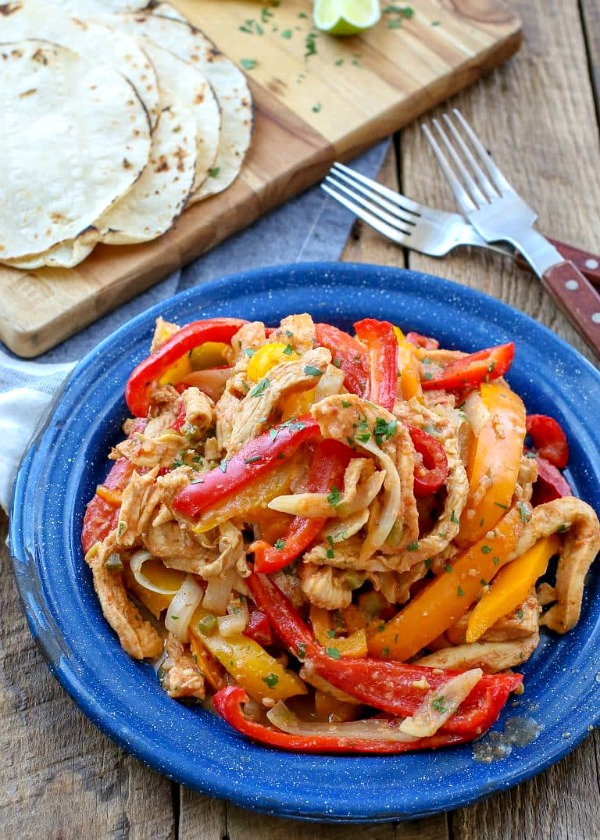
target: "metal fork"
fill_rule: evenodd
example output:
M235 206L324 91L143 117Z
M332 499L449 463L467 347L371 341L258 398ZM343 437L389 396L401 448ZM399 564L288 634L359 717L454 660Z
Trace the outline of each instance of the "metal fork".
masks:
M360 219L388 238L400 245L433 257L444 257L457 246L474 246L515 258L523 267L528 268L514 249L505 242L490 246L461 214L448 212L419 203L368 178L346 166L336 162L321 184L321 188ZM554 244L564 257L572 259L591 281L600 285L600 257L583 250L555 240Z
M487 243L509 242L524 256L556 303L600 357L600 296L572 262L564 259L557 249L533 227L538 217L513 188L496 165L479 139L456 108L453 121L448 114L443 116L444 126L437 120L433 120L436 137L426 124L422 128L453 191L460 210Z

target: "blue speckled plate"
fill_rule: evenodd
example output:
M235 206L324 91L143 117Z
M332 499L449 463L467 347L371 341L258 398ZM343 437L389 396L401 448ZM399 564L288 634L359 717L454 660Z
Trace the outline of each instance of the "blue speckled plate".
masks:
M255 271L216 281L178 296L131 321L99 345L77 367L56 402L51 417L27 453L17 478L10 521L10 542L18 584L30 626L55 676L94 723L117 743L171 779L241 806L283 816L329 821L368 822L422 817L468 804L534 775L569 752L600 719L600 604L597 563L587 587L581 619L575 630L563 638L547 637L524 668L526 692L516 707L509 703L495 729L500 729L515 715L532 717L543 729L536 740L489 764L474 760L472 746L392 757L319 757L271 751L244 740L217 716L172 702L159 687L152 667L131 661L102 617L80 547L79 537L85 504L106 474L108 448L117 441L126 412L123 391L130 369L147 354L155 318L160 315L180 323L208 316L239 316L273 323L286 314L304 311L345 328L367 315L391 320L405 328L437 336L444 346L473 350L514 339L518 348L509 378L530 411L555 415L567 432L572 450L568 476L577 493L600 510L600 375L579 354L545 328L496 300L434 277L390 268L345 264L303 264Z

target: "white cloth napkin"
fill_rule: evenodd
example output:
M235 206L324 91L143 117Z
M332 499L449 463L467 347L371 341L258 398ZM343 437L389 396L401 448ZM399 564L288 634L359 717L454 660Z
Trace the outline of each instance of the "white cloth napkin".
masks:
M318 188L314 187L226 241L190 265L39 358L38 362L25 362L0 349L0 506L8 512L14 480L19 462L35 429L44 415L60 385L79 359L107 335L138 313L182 290L214 278L263 265L316 261L334 261L339 259L354 218ZM386 140L374 147L354 162L351 166L368 177L374 177L381 166L388 145Z

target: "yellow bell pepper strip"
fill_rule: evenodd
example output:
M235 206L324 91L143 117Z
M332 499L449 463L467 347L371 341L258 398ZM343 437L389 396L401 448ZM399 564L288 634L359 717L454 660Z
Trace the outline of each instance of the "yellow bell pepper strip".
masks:
M175 385L192 372L192 365L188 354L186 354L181 357L171 366L164 371L158 378L157 383L159 386L168 385Z
M525 600L538 579L545 573L549 560L560 551L560 538L555 534L540 540L521 556L514 560L499 571L489 590L484 593L469 617L466 634L466 643L476 642L495 622L515 609Z
M471 444L467 467L467 474L469 481L469 492L466 504L461 516L459 532L455 540L457 544L464 547L475 542L495 527L511 504L519 473L525 435L525 409L521 399L515 392L497 383L483 383L480 390L481 399L488 413L488 417L475 441Z
M231 349L231 344L223 342L208 341L190 351L189 358L192 370L199 371L227 366L228 362L227 354Z
M313 633L287 598L268 576L254 573L245 579L255 604L268 616L271 625L280 640L300 662L309 663L316 674L358 701L382 710L388 714L405 717L414 714L428 690L441 688L457 672L365 657L353 658L340 656L334 647L324 648L317 641ZM522 676L518 674L484 675L465 701L440 730L448 733L483 732L495 721L509 694L522 684Z
M236 493L227 495L213 505L203 510L193 527L196 533L204 533L221 524L237 517L243 517L258 524L262 515L267 515L267 503L278 496L289 492L296 459L283 461L266 474L252 481Z
M137 365L128 380L125 391L126 404L134 417L146 417L149 407L151 389L176 362L196 347L208 341L230 342L234 335L246 321L233 318L215 318L202 321L196 321L186 325L164 341L157 350Z
M372 402L383 407L389 411L393 411L396 398L398 374L398 342L392 324L386 321L380 321L370 318L366 318L354 324L356 334L366 347L369 366L369 386L368 399Z
M283 460L289 457L306 441L319 435L320 431L318 423L310 416L304 416L295 421L277 425L245 444L240 451L214 469L204 474L199 480L184 487L175 497L172 504L173 509L179 513L192 518L198 518L202 512L228 496L237 493L255 479L266 474Z
M369 634L368 645L370 655L403 662L411 658L433 641L465 614L513 551L524 526L523 507L516 506L507 512L495 529L461 554L439 574L431 583L420 590L402 610L388 622L380 625Z
M247 374L249 378L255 382L259 382L275 365L298 360L299 355L290 344L286 345L279 342L272 342L274 343L265 344L256 350L250 359L247 369Z
M397 363L399 378L399 383L401 395L404 400L409 400L414 397L420 402L423 402L423 392L420 379L420 368L415 352L415 347L413 343L408 341L404 334L398 327L394 325L393 329L397 339L398 347L398 356Z
M259 644L251 638L241 633L233 633L225 638L217 632L203 634L202 629L202 619L213 614L201 609L196 613L194 622L189 629L199 642L205 646L212 655L235 680L237 684L245 689L252 698L260 702L265 698L281 700L294 696L307 693L306 684L294 673L287 670Z
M439 733L429 737L417 739L402 735L398 728L399 721L392 718L374 718L354 723L337 723L302 722L286 707L276 707L278 711L275 720L280 720L293 728L293 733L266 725L244 715L243 706L248 700L248 693L237 686L227 686L215 694L213 701L217 713L239 732L251 739L271 747L302 753L393 754L423 749L433 749L466 742L478 737L478 733L463 733L459 734Z
M335 366L339 366L345 375L344 382L346 389L362 398L366 397L369 385L369 363L366 348L347 333L330 324L316 323L315 328L318 345L330 350L332 354L332 361Z
M462 390L476 387L485 382L489 382L504 375L510 367L514 356L515 347L514 343L510 343L493 347L468 355L449 364L437 375L427 375L422 381L423 390L443 389L448 390Z

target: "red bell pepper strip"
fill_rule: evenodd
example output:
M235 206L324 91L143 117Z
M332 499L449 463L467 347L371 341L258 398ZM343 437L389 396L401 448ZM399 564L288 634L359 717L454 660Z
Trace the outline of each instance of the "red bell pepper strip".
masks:
M348 391L357 395L362 398L366 396L369 384L368 361L367 351L363 345L345 332L330 324L318 323L315 325L317 344L331 351L334 365L339 366L345 375L344 384Z
M269 620L265 613L260 610L255 609L251 613L246 627L243 631L243 635L247 636L263 646L269 646L273 644L273 634Z
M447 478L449 470L447 456L442 444L432 436L417 427L409 425L408 429L411 439L416 451L421 457L421 461L415 465L413 490L415 497L423 497L433 494L443 485Z
M563 469L567 466L569 455L569 449L566 436L559 423L553 418L545 415L531 414L526 416L526 430L532 440L535 451L543 458L558 469Z
M121 504L114 504L103 498L97 492L88 504L84 516L82 531L82 547L86 554L96 542L101 541L117 526ZM125 488L135 468L132 462L122 456L114 462L102 486L118 495Z
M277 465L281 460L294 453L303 442L320 434L318 423L308 414L296 420L286 422L272 428L250 441L233 457L222 462L220 466L204 474L200 480L184 487L175 497L172 504L173 509L186 516L196 518L207 508L225 497L233 494Z
M296 752L313 753L394 754L423 749L433 749L463 743L477 737L477 733L461 734L437 733L432 736L413 741L379 740L362 739L355 737L341 736L335 732L336 724L332 725L332 734L290 734L255 721L245 715L242 706L249 698L245 690L237 686L227 686L216 693L212 699L217 713L239 732L252 739L268 746Z
M327 519L296 516L292 521L285 536L274 546L262 540L255 541L249 548L254 552L255 569L260 572L272 573L286 566L302 553L319 534ZM318 493L329 493L335 485L338 489L342 483L345 470L352 456L352 452L349 447L335 440L324 440L315 448L308 474L305 492Z
M311 630L276 584L264 575L254 573L245 580L256 604L268 617L274 631L290 652L302 662L309 662L316 673L336 687L362 702L395 716L404 717L414 714L427 690L441 687L458 672L369 658L334 658L335 641L328 650L320 646ZM484 675L454 715L445 723L439 732L458 733L475 732L478 736L496 720L510 693L523 682L520 674Z
M358 338L366 345L369 363L369 388L368 399L392 412L396 398L398 375L398 341L391 323L368 318L353 324Z
M483 382L488 382L504 375L509 369L513 359L515 350L514 342L482 350L452 362L438 375L433 375L429 378L422 378L421 383L423 390L443 389L448 390L459 390L476 387Z
M436 339L428 336L424 336L416 332L411 331L405 334L405 340L417 347L428 350L434 350L439 348L439 341Z
M82 528L82 547L86 553L97 542L102 540L117 526L120 509L120 503L107 500L99 495L98 490L102 493L102 487L115 495L115 499L119 498L120 494L128 483L135 467L127 458L121 457L113 463L106 478L93 497L87 505ZM143 432L146 426L146 421L138 418L133 425L129 437L138 432Z
M535 506L567 496L572 496L573 492L570 486L564 477L554 465L544 458L538 455L536 457L538 468L538 477L533 487L532 504Z
M150 401L150 393L153 383L157 381L163 373L185 354L201 344L209 341L229 343L235 334L246 321L234 318L216 318L207 320L191 322L179 330L162 343L157 350L137 365L126 384L125 397L129 409L134 416L146 417Z

